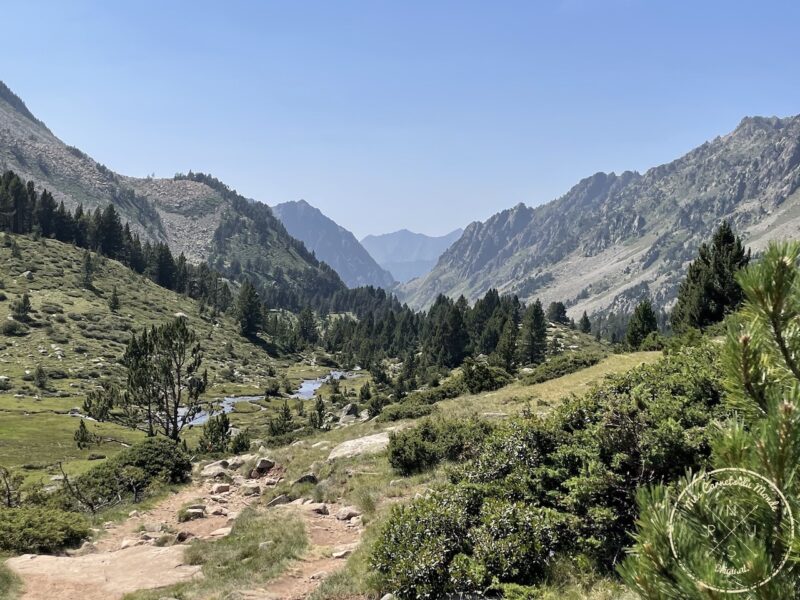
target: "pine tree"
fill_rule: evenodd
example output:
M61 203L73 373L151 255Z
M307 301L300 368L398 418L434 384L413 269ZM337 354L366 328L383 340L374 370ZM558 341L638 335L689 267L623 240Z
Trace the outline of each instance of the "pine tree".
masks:
M93 289L93 279L94 267L91 254L88 250L84 251L82 266L81 279L81 286L86 289Z
M569 324L569 318L567 315L566 308L563 302L551 302L547 310L547 319L552 322L563 324Z
M246 336L252 337L256 335L261 326L261 305L258 294L250 281L246 279L243 283L238 294L235 305L234 312L237 323L238 322L241 333Z
M324 402L321 396L317 396L313 412L309 414L309 425L315 429L323 429L325 426L325 418L326 414Z
M586 311L584 311L581 318L579 322L579 328L582 333L587 334L591 333L592 326L591 322L588 317Z
M310 307L304 307L298 315L297 328L297 334L300 340L308 344L315 344L319 337L316 320L313 312Z
M120 307L120 302L118 294L116 285L114 285L112 289L112 293L109 302L109 307L112 312L116 312Z
M198 448L200 452L210 454L225 452L228 447L231 437L229 417L223 412L222 414L212 417L204 424L202 434L198 444Z
M771 485L762 485L764 501L774 504L772 510L761 510L758 498L748 488L727 486L724 506L716 505L716 514L697 513L708 520L691 523L701 534L685 530L675 531L672 515L682 490L686 490L691 480L687 477L675 490L660 485L642 491L639 497L641 514L630 555L619 570L630 588L645 600L668 599L701 600L731 596L714 592L692 580L687 573L699 574L704 583L716 586L734 584L753 590L741 597L772 599L800 598L800 558L789 548L798 540L789 536L789 511L793 508L795 522L800 499L800 480L796 477L800 456L800 329L795 325L800 319L800 246L796 243L772 243L759 264L746 267L737 277L746 299L740 312L731 319L723 356L728 408L736 415L712 442L712 469L742 469L765 478ZM733 537L718 523L719 513L726 507L747 506ZM672 551L677 539L680 563ZM786 506L775 489L789 502ZM720 559L720 544L725 555ZM732 527L738 522L722 523Z
M21 297L12 304L12 315L16 321L27 321L32 308L30 298L26 292Z
M74 440L79 449L87 449L98 443L98 439L96 435L88 431L83 418L81 419L79 425L79 426L74 435Z
M497 361L504 369L510 373L514 373L514 362L517 355L517 327L513 319L509 318L503 328L496 350Z
M735 235L728 222L724 222L715 233L710 245L703 243L699 249L697 258L690 264L685 278L680 287L676 304L671 315L671 326L676 331L683 331L689 328L704 328L721 321L728 312L737 309L743 298L742 290L736 279L736 272L748 265L750 258L750 251L745 249L741 239Z
M269 425L269 431L272 436L278 436L286 434L290 432L294 429L294 421L292 413L287 400L285 400L276 417L270 420Z
M544 362L546 356L547 342L547 325L543 308L541 302L537 299L526 311L523 320L521 339L521 359L524 364L539 364Z
M649 299L645 299L637 305L629 322L626 334L626 342L633 350L638 349L644 339L652 332L657 331L657 317Z

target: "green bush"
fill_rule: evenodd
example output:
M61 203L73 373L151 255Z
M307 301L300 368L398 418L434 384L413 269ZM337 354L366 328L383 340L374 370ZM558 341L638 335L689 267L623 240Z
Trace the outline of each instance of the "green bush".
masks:
M490 430L489 423L477 419L460 420L427 419L415 427L391 434L389 446L389 462L396 471L403 475L408 475L426 470L445 460L465 459L471 457Z
M119 453L110 459L74 479L71 484L74 494L67 488L54 499L58 507L77 511L86 510L93 512L124 500L139 501L151 486L157 482L168 484L184 482L191 471L191 463L188 456L178 444L165 438L155 437L145 440Z
M423 404L403 401L399 403L389 405L382 410L379 418L383 421L396 421L406 419L415 419L432 414L435 410L435 406L427 404Z
M467 360L462 367L464 384L470 393L475 394L486 391L492 391L500 388L506 385L511 381L511 377L506 371L501 368L487 365L481 362Z
M88 521L81 515L45 507L0 508L0 550L18 553L53 553L68 547L74 547L89 535L90 529Z
M584 353L570 353L562 354L552 357L548 361L537 366L528 374L524 378L524 384L531 385L541 383L573 373L594 365L600 362L604 357L601 353L586 352Z
M637 516L636 490L654 482L669 482L708 463L713 422L728 416L721 404L723 389L719 379L718 350L710 344L665 357L654 365L644 365L614 377L582 397L569 398L545 418L522 417L501 425L487 435L473 459L451 471L451 483L431 498L413 500L405 509L395 509L381 532L372 563L383 578L382 584L401 598L434 597L474 585L515 583L528 586L541 582L551 561L581 556L591 568L607 573L626 548ZM430 450L421 438L410 432L406 437L411 441L394 459L410 465L429 459Z
M0 326L0 334L8 336L15 336L20 337L28 334L29 330L28 326L18 321L12 320L5 320Z

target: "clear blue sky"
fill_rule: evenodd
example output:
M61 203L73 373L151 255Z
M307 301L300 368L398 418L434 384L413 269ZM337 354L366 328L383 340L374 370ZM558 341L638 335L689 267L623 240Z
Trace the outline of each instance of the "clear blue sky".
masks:
M560 195L578 180L597 171L641 170L673 159L709 138L732 130L743 116L800 114L800 2L607 0L555 0L547 2L386 1L256 2L36 2L8 2L3 9L1 77L58 136L123 174L168 176L190 170L210 172L244 194L270 204L304 198L359 236L405 228L437 235L521 202L534 206Z

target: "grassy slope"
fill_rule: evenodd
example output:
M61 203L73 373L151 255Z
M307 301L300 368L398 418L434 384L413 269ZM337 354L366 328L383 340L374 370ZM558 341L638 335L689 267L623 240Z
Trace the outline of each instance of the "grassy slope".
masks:
M262 391L269 365L287 375L294 385L303 377L325 374L328 369L289 362L269 356L263 347L253 344L238 334L235 323L228 317L213 319L207 314L200 314L198 303L162 288L115 262L95 256L94 290L81 288L82 250L51 240L36 241L23 236L8 236L14 238L20 250L20 257L14 259L10 248L0 243L0 279L6 299L0 302L0 323L10 315L12 302L26 292L30 295L33 309L30 333L22 337L0 336L0 376L9 377L10 389L0 392L0 464L8 466L31 465L34 472L58 460L72 461L69 469L76 471L86 468L88 451L78 450L71 439L79 421L64 415L73 407L81 407L87 392L96 387L104 377L120 377L123 371L116 362L123 352L130 334L143 326L167 321L179 312L186 314L193 329L197 331L203 345L210 383L208 399L231 395L254 394ZM113 425L88 423L92 430L104 436L126 441L134 440L138 434ZM48 390L39 390L29 378L39 364L50 375ZM108 307L108 299L116 285L122 307L114 314ZM91 451L111 455L121 447L115 443L106 443ZM265 424L270 411L265 411L256 419L251 415L248 422ZM232 367L236 373L236 382L230 382L222 371ZM21 275L29 269L34 274L31 281ZM228 354L224 348L230 340L234 353Z

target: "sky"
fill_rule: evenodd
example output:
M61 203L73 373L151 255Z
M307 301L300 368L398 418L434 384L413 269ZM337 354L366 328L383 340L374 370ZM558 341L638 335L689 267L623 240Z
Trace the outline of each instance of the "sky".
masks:
M272 205L303 198L360 237L406 228L432 235L442 234L522 202L532 206L557 198L581 179L599 171L647 170L731 130L747 115L787 116L800 113L800 2L681 0L419 1L293 1L45 2L4 2L0 77L59 138L122 174L168 176L191 170L211 173L246 196Z

